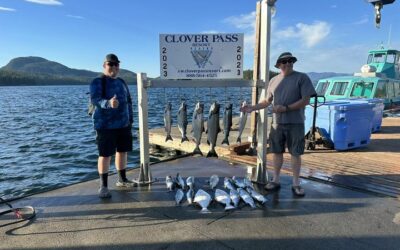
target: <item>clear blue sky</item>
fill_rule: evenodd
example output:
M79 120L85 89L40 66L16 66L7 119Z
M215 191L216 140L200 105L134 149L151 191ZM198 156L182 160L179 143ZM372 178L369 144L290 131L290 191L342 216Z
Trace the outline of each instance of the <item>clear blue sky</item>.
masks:
M245 58L244 69L252 68L253 60L255 7L257 0L205 0L199 1L187 0L12 0L0 0L0 67L5 65L13 58L23 56L40 56L52 61L56 61L72 68L101 71L103 56L110 52L116 53L122 62L122 67L135 72L145 72L152 77L159 76L159 43L158 38L160 33L178 33L239 32L245 34ZM284 51L291 51L298 59L294 69L307 72L342 72L351 73L359 70L366 59L367 50L378 48L382 42L387 47L391 27L391 48L400 49L400 0L390 5L385 5L382 11L381 29L375 29L373 6L364 0L278 0L276 4L276 14L272 20L271 65L275 62L277 55Z

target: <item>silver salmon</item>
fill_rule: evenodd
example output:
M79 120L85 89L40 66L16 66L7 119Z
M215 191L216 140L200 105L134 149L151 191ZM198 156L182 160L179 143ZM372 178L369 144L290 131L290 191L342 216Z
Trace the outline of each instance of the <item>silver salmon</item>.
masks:
M204 104L198 102L195 107L195 108L192 119L193 138L194 138L196 146L193 152L193 154L198 154L203 155L201 151L199 146L201 142L202 133L204 132L204 120L203 116L204 108Z
M189 141L186 135L187 125L188 125L187 114L187 104L183 101L180 106L180 107L178 111L177 120L178 124L178 128L181 133L182 137L181 142L188 141Z
M207 157L218 157L218 156L215 150L216 143L218 134L221 130L219 124L219 116L220 106L217 102L213 102L210 108L207 124L207 133L208 133L207 137L207 141L210 146L210 149L207 155Z
M232 112L233 104L231 103L225 105L223 120L224 138L221 144L225 144L229 145L229 135L232 125Z
M172 117L171 111L172 107L172 106L170 102L166 105L164 112L164 120L165 130L167 135L165 141L171 140L171 141L173 140L171 136Z
M237 140L238 143L241 143L241 136L245 127L247 120L248 113L246 112L240 112L239 130L239 132ZM241 107L244 107L246 105L246 101L243 101L241 105Z

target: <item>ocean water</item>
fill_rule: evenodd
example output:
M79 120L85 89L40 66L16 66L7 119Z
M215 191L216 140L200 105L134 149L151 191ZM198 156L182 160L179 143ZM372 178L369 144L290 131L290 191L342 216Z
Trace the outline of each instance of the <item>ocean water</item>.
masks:
M88 94L88 86L80 86L34 86L0 87L0 197L10 199L97 178L97 148L95 142L95 134L91 119L87 114ZM188 105L188 118L190 122L194 107L197 101L205 103L205 118L211 103L215 100L222 104L229 102L234 103L234 114L238 116L240 100L250 101L250 88L171 88L169 89L149 89L148 93L149 113L149 128L163 127L163 110L166 102L172 102L175 123L180 101L185 100ZM134 140L134 151L128 154L128 168L137 168L139 163L139 143L137 139L138 123L136 86L130 86L134 107L134 124L133 128ZM115 167L111 165L111 172L115 171Z

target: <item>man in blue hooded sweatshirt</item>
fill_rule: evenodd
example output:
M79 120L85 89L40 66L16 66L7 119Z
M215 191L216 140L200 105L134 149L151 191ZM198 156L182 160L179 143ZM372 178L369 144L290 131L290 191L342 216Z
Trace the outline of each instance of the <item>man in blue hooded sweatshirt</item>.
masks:
M96 107L92 115L96 132L96 139L99 154L98 161L98 170L100 178L99 198L110 198L111 194L108 188L108 174L111 158L115 153L115 163L119 178L116 184L117 187L133 187L134 183L126 178L127 152L132 151L132 133L131 131L133 119L132 102L128 87L122 79L117 77L119 70L120 62L118 58L115 54L107 54L103 64L103 76L94 79L90 86L90 93L91 103Z

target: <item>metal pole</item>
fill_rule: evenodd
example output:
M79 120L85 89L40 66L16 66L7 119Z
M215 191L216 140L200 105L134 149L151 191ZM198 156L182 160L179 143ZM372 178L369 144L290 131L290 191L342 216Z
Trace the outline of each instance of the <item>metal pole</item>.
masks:
M262 0L261 5L261 40L260 53L261 57L260 64L260 74L261 78L264 82L264 88L261 93L261 98L266 98L266 90L268 86L269 78L270 45L271 16L271 8L275 5L276 0ZM257 129L259 136L258 136L257 159L257 165L255 173L252 177L252 181L261 184L265 184L268 179L268 174L266 170L267 162L267 147L266 149L267 141L267 124L268 120L267 109L264 109L259 112L260 121L258 124L258 129Z
M145 88L145 84L147 81L147 75L144 73L138 73L137 76L138 104L139 126L140 150L140 171L138 179L135 179L134 182L141 185L149 184L153 182L151 172L149 166L149 142L148 119L148 104L147 89Z

